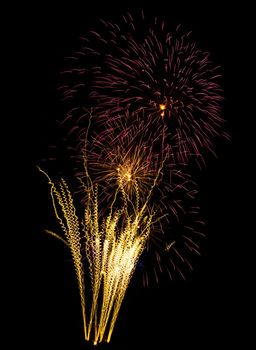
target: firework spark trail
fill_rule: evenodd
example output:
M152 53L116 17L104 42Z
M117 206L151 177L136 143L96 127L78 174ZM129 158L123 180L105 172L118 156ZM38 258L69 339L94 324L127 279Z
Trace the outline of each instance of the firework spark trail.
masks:
M54 233L52 235L63 241L69 246L73 260L80 293L82 312L84 323L84 332L86 341L92 339L95 345L103 341L110 341L114 326L127 288L139 258L142 253L149 238L153 222L162 218L155 218L155 214L149 205L151 196L162 170L160 166L142 205L135 205L129 198L121 178L116 190L116 195L109 209L109 213L105 216L100 215L98 197L98 186L92 183L91 179L87 179L88 189L83 221L79 222L73 200L66 182L62 179L59 184L54 184L46 173L39 168L47 177L51 188L51 195L55 213L64 234L65 239ZM83 261L84 255L88 264L88 274L85 273L86 267ZM91 292L88 296L88 280L90 281ZM140 203L140 198L136 198L135 203ZM85 245L81 244L85 238ZM113 208L117 205L117 209Z
M51 187L51 196L55 214L57 219L64 234L65 239L58 235L48 230L47 232L58 238L66 243L70 249L73 261L77 279L79 289L81 304L83 319L84 331L87 335L86 315L85 311L86 307L86 303L84 295L85 288L84 281L84 275L82 259L81 239L80 234L80 225L77 217L75 208L73 203L73 199L71 194L65 181L61 179L61 182L56 185L52 182L49 176L43 171L39 167L39 169L47 178ZM59 205L61 214L59 216L59 211L57 208L57 204ZM64 213L64 221L62 217Z
M157 20L153 24L149 24L141 18L137 21L129 14L123 17L123 21L117 24L102 20L102 29L91 31L80 50L75 55L80 68L72 66L68 71L68 78L69 84L60 88L66 98L70 100L81 93L82 86L78 86L78 81L86 80L85 85L89 85L91 105L95 107L95 112L100 123L114 123L121 117L126 118L125 110L134 113L144 111L143 122L148 119L148 125L156 135L162 135L163 125L168 128L170 137L169 142L173 159L177 164L187 164L191 156L200 165L204 163L203 156L206 149L215 155L213 140L219 135L228 138L227 133L223 129L224 121L221 115L220 104L223 98L219 82L221 75L218 67L211 62L209 53L198 48L197 44L191 40L191 33L182 34L180 27L172 34L166 30L165 25ZM90 80L85 70L81 71L83 64L90 73Z

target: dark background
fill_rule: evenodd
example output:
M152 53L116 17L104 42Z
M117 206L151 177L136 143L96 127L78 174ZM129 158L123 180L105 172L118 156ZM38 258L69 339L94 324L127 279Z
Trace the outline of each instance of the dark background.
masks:
M62 67L64 57L72 52L80 35L93 26L94 20L99 17L114 19L127 10L145 8L148 12L193 31L193 36L201 47L209 50L215 63L223 66L225 95L224 114L232 139L230 143L217 140L218 159L209 158L207 168L197 179L200 187L202 212L207 223L207 237L202 246L202 257L196 261L194 272L188 274L185 282L178 279L173 281L163 279L159 284L147 289L142 287L135 276L127 292L110 344L99 347L109 349L146 348L153 346L157 349L181 349L185 348L208 349L230 348L239 343L238 348L247 349L250 333L247 314L252 306L248 303L251 259L249 252L253 230L247 227L250 214L248 197L252 196L249 166L253 160L249 155L250 146L249 142L250 116L246 110L248 103L247 86L242 78L249 73L247 55L251 48L248 36L250 29L249 10L245 5L241 8L235 5L225 7L223 3L188 4L161 0L150 3L146 1L96 1L49 5L44 2L16 7L13 19L17 28L12 38L17 66L20 74L13 92L13 97L22 97L19 113L12 119L16 127L18 144L15 148L16 185L15 204L18 216L12 216L13 234L17 249L18 261L15 265L14 295L12 299L11 324L12 334L9 338L9 344L16 342L28 349L90 349L89 345L84 342L80 314L79 298L69 253L63 245L43 232L45 228L51 228L54 222L48 188L45 179L36 171L36 166L43 155L55 129L58 72Z

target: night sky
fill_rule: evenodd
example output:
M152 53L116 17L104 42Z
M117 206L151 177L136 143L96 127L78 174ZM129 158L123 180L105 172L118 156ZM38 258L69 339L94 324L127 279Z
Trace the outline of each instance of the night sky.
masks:
M15 37L17 52L20 58L22 77L19 81L18 89L23 96L24 109L22 121L16 116L18 128L22 128L22 141L16 149L18 153L17 167L24 170L19 180L22 219L17 228L24 246L17 267L17 285L21 291L14 296L19 306L18 316L20 345L24 345L26 349L62 349L79 350L92 348L83 339L83 332L79 296L69 252L64 245L45 234L44 229L50 229L56 226L51 204L47 183L35 167L47 153L47 148L53 140L60 103L57 96L58 74L63 67L63 58L77 46L79 36L94 26L95 20L100 17L114 20L126 11L141 8L176 25L181 23L187 31L191 30L199 46L210 51L214 63L223 67L225 98L222 109L233 141L216 140L217 159L209 156L206 169L196 175L200 190L201 212L207 224L206 237L202 244L202 258L196 259L193 272L188 272L186 281L178 279L172 281L164 278L149 288L144 288L136 273L127 291L110 344L99 346L98 349L146 349L152 345L156 349L187 349L232 348L234 344L241 343L240 349L249 349L245 343L248 337L243 330L246 307L244 303L246 296L238 291L247 287L246 250L250 233L245 222L248 204L244 197L244 169L248 163L247 154L243 151L247 141L245 123L241 122L242 114L245 122L249 115L244 115L244 105L239 103L244 93L241 82L243 74L241 67L245 61L243 52L237 48L239 43L246 52L247 43L242 38L246 30L240 21L244 14L240 8L225 9L223 4L205 2L203 6L160 0L150 4L146 1L89 1L56 6L41 4L23 7L19 19ZM17 320L15 315L12 328L14 334ZM18 339L10 337L10 345Z

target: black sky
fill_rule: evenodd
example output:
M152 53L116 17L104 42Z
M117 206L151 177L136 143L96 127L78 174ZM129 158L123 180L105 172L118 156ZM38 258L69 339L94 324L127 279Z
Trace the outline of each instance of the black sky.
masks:
M241 23L246 11L238 7L226 8L222 2L202 5L160 0L150 4L146 1L91 1L57 5L48 5L44 2L16 9L17 27L15 33L16 51L22 77L18 81L15 93L23 95L22 119L15 117L22 141L16 149L17 156L17 167L23 169L19 182L21 202L21 220L16 230L17 242L22 241L21 257L16 267L18 294L14 297L19 307L18 317L20 342L28 349L67 349L78 350L91 348L83 340L78 293L68 251L60 243L45 235L43 231L54 220L47 185L36 169L36 165L44 153L56 121L57 77L63 63L63 57L71 52L77 42L78 37L92 27L95 20L99 17L114 19L127 10L141 8L172 23L179 24L192 31L200 46L209 50L215 63L223 67L225 96L224 108L225 118L233 140L229 143L216 140L217 144L218 159L209 158L207 168L198 178L201 191L202 209L207 225L207 237L203 245L202 256L196 263L194 273L189 273L187 281L163 281L149 289L144 289L135 278L128 290L113 336L111 344L101 347L108 349L148 348L152 345L157 349L181 349L186 348L207 349L231 348L236 344L245 342L248 338L243 329L246 309L245 294L238 292L247 288L246 250L250 244L245 218L249 215L248 203L245 199L245 170L250 158L244 150L248 140L244 104L240 104L245 88L241 86L244 73L242 67L245 63L244 53L248 45L245 38L246 24ZM15 330L17 319L13 316L13 335ZM244 344L239 348L248 349ZM14 336L10 343L15 342Z

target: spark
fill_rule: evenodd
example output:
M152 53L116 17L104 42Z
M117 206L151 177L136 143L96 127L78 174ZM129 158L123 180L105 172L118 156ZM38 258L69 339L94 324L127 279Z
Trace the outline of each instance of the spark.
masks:
M160 104L159 107L161 111L162 111L160 115L161 115L162 119L163 117L164 119L165 113L164 111L166 110L166 105L164 104Z
M171 242L170 244L166 245L166 251L169 251L171 248L175 243L175 241Z

